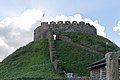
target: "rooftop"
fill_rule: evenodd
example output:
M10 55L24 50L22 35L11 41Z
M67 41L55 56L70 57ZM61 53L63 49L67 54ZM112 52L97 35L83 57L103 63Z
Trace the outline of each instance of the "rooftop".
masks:
M100 60L92 63L87 66L88 69L91 69L99 67L104 66L106 65L106 61L104 57L103 59ZM120 56L119 58L119 64L120 62Z

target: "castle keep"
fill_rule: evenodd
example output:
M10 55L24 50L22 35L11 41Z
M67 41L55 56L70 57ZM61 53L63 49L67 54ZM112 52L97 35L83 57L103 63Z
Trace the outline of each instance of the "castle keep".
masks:
M51 29L52 29L53 33L56 34L60 32L77 32L86 33L93 34L97 34L96 28L92 25L91 25L88 23L82 22L82 21L78 23L77 21L73 21L72 23L69 21L65 21L65 23L62 21L58 21L57 23L53 21L49 23L47 22L41 22L41 26L37 27L34 31L34 40L36 40L48 38L48 30Z

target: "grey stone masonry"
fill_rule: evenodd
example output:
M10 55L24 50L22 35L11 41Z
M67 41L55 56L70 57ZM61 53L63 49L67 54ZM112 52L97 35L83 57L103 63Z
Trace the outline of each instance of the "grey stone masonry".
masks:
M36 40L48 38L47 32L48 34L48 30L50 27L55 34L56 34L60 32L79 32L84 33L95 34L96 36L97 33L96 28L92 25L91 25L88 23L82 22L82 21L78 23L77 21L73 21L72 23L69 21L64 21L66 22L60 21L57 22L57 23L53 21L49 23L47 22L41 22L41 25L34 30L34 40Z
M118 62L120 54L120 51L116 52L110 52L105 55L106 61L107 73L106 71L107 75L106 73L106 79L109 80L119 80L119 62Z
M62 73L62 67L61 62L57 59L55 47L55 42L53 38L53 33L50 27L48 30L48 38L49 46L49 50L50 54L49 52L51 62L53 65L55 71L61 73Z

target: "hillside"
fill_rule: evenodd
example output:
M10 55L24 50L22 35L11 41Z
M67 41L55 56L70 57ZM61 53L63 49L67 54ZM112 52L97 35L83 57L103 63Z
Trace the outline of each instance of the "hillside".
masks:
M60 35L69 37L72 41L72 43L66 40L67 41L60 40L56 41L56 45L57 55L58 57L62 62L63 67L66 71L67 72L77 73L78 75L83 76L89 75L89 72L86 67L89 63L90 64L95 61L99 60L104 57L105 53L112 51L117 51L119 48L109 40L103 37L96 35L92 35L83 33L71 32L73 33L69 32L71 33L66 32L68 33L61 33ZM108 42L108 45L106 45L106 42Z
M41 39L40 41L36 41L32 42L25 46L20 48L17 50L12 54L5 59L0 63L0 79L3 80L9 80L24 79L31 80L35 78L39 80L39 79L58 78L63 77L63 75L55 72L49 58L49 44L47 40L48 39ZM61 33L58 35L70 37L69 38L73 41L71 42L61 40L57 40L55 43L57 54L56 54L59 60L61 60L62 64L63 67L66 72L72 72L76 73L81 76L86 76L90 74L86 68L87 65L93 62L102 58L103 58L105 53L111 51L115 51L119 49L117 46L107 39L100 36L87 34L72 32L69 33ZM106 45L106 42L108 42L108 45Z
M27 78L27 80L28 80L32 79L31 80L38 78L40 78L37 80L44 78L58 78L61 76L55 72L54 72L52 64L50 62L49 56L48 41L46 40L39 40L41 41L32 42L30 43L26 46L20 48L12 54L5 59L3 61L1 65L0 66L0 80L2 80L6 79L11 80L9 79L14 80L15 78L15 80L20 78L23 79Z

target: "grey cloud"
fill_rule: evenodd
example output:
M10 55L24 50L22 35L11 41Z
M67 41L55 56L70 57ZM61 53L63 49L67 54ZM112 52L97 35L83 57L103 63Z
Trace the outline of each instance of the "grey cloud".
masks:
M27 44L28 43L33 40L34 29L36 28L39 23L40 22L36 20L42 20L39 18L42 18L43 12L39 10L33 9L29 9L27 10L26 10L20 15L16 17L8 17L4 18L1 22L0 20L0 40L1 38L3 42L4 40L4 44L7 46L2 46L2 48L0 44L0 60L4 59L3 58L2 56L5 56L10 54L11 52L20 47ZM2 41L1 43L3 43ZM11 49L13 50L10 50Z
M0 46L0 60L1 60L11 53L12 51L13 50L9 50L13 47L15 49L16 49L23 46L24 45L25 45L31 41L33 40L33 34L34 30L37 26L38 22L37 22L33 25L32 25L30 30L29 31L21 29L12 24L10 24L10 25L3 28L0 28L0 36L8 46L10 48L8 48L4 46Z
M4 46L0 46L0 61L5 58L8 54L10 54L11 51L13 51Z
M32 30L29 31L23 30L19 28L12 24L10 25L5 27L1 29L0 30L0 36L4 38L3 39L8 46L15 47L13 48L19 47L28 42L32 40L32 31L31 33Z

